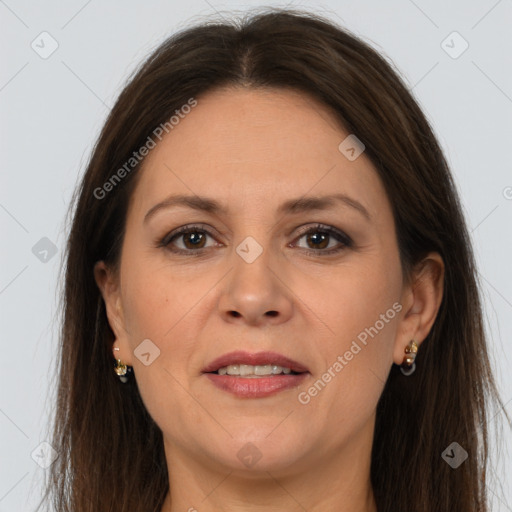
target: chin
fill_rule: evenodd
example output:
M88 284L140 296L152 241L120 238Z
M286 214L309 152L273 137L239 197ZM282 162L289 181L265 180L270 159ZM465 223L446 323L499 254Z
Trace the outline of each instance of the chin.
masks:
M236 436L227 443L222 451L211 455L215 459L230 470L245 476L254 478L263 477L268 478L268 472L284 474L297 467L297 463L301 456L297 449L300 445L304 449L303 443L282 435L277 435L277 432L272 433L272 428L259 431L257 435L245 436Z

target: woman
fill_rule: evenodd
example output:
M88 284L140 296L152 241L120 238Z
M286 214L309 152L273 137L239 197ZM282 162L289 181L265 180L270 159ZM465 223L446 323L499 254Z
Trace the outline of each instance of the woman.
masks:
M392 67L367 44L324 19L306 12L273 10L235 24L206 24L185 30L167 40L147 60L123 90L102 131L77 194L67 256L58 405L53 444L61 456L53 465L48 491L56 510L108 512L279 510L394 512L488 511L486 477L489 400L500 405L487 354L475 265L459 200L447 164L424 114Z

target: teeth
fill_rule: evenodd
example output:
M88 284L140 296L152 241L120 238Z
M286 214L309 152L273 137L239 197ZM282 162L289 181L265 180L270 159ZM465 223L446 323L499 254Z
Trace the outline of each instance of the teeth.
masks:
M283 373L286 374L291 374L291 369L275 365L249 365L241 364L239 365L231 365L224 367L218 369L218 375L224 375L249 376L258 376L275 375Z

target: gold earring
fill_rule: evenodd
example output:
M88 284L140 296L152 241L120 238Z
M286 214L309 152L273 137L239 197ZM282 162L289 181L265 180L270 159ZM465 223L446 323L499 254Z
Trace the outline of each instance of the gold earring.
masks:
M404 350L405 354L401 366L401 370L403 374L407 376L412 374L416 368L415 359L417 355L418 350L418 346L415 340L413 338Z
M114 368L117 375L120 376L126 375L127 371L127 366L119 359L117 359L117 362L115 368Z
M125 364L119 359L116 358L116 364L114 367L115 372L118 376L121 381L121 382L126 383L128 380L127 372L131 370L131 367L129 367ZM114 350L119 351L119 348L114 348Z

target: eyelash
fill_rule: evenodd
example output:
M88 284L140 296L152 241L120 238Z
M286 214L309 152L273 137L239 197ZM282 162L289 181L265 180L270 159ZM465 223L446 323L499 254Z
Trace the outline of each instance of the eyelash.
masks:
M303 249L308 255L329 255L338 253L345 249L353 246L353 241L349 236L334 227L321 224L317 224L301 231L296 239L297 240L308 234L317 233L325 234L334 237L344 246L328 250L322 249ZM186 225L168 234L157 243L157 248L166 248L174 253L189 256L200 256L208 249L204 248L187 250L182 249L170 248L170 244L181 235L185 234L201 232L213 238L213 235L201 225Z

